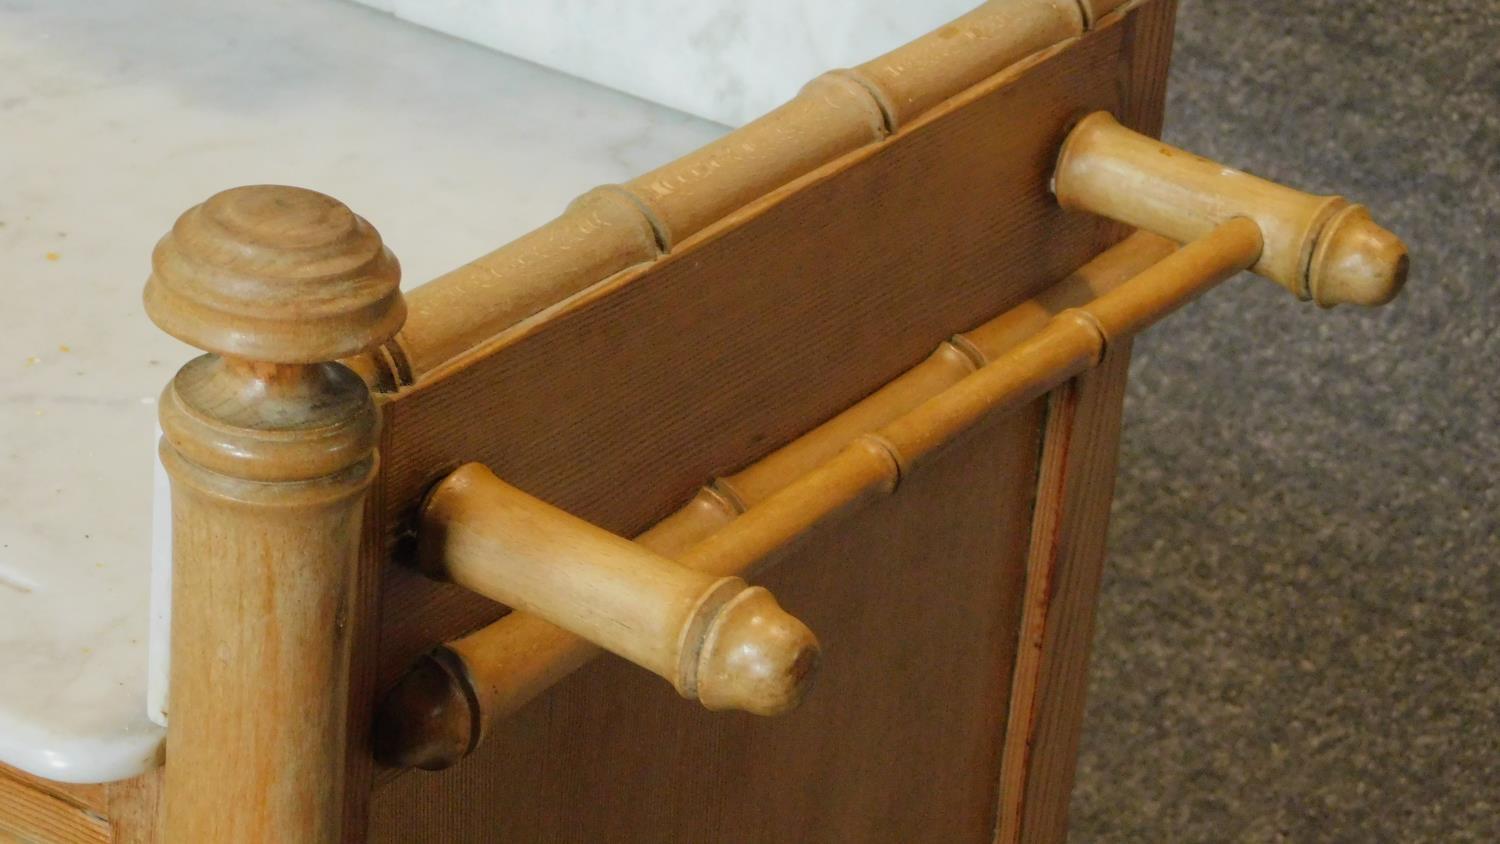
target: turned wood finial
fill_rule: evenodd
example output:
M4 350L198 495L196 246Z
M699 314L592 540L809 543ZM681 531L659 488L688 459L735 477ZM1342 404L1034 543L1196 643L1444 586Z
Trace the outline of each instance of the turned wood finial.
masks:
M397 264L368 223L328 196L297 188L255 185L224 191L184 213L156 247L144 297L147 314L165 331L208 352L183 366L165 390L159 407L163 436L160 454L172 484L173 564L170 685L164 835L174 841L257 840L343 841L343 778L347 765L352 631L364 497L376 468L377 411L363 379L335 360L370 348L393 336L405 316Z
M153 271L144 290L146 314L164 331L211 353L186 364L163 396L161 414L164 435L182 456L204 468L234 477L273 481L328 476L363 460L374 446L375 413L361 379L333 361L379 345L397 332L406 313L399 289L399 266L368 223L334 199L310 190L280 186L250 186L225 190L184 213L153 251ZM321 431L317 436L283 436L274 430Z
M328 362L362 352L393 336L405 318L405 304L399 292L399 266L375 230L342 203L314 191L293 187L262 185L227 189L183 214L156 248L144 299L148 314L161 329L203 350L246 360L288 364Z
M1060 151L1054 182L1055 193L1062 207L1096 213L1183 242L1194 240L1235 216L1249 218L1260 227L1264 240L1262 254L1251 270L1286 287L1295 295L1326 307L1340 304L1381 305L1393 299L1405 284L1408 268L1407 248L1399 238L1374 222L1365 207L1336 196L1313 195L1277 184L1178 149L1123 127L1107 112L1096 112L1079 121Z

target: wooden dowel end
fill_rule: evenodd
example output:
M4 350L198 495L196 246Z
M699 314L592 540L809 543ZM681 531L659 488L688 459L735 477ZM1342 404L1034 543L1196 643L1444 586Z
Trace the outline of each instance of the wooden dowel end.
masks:
M372 744L375 757L385 765L428 770L441 770L451 766L473 750L481 735L483 723L472 690L472 681L464 675L463 661L444 645L419 659L384 697L377 708Z
M693 693L710 710L741 710L768 717L795 710L811 688L821 654L817 640L806 626L783 610L768 590L757 586L741 590L717 611L704 636L695 668Z
M1292 294L1326 307L1342 304L1379 305L1391 301L1404 286L1409 265L1405 243L1373 221L1367 210L1340 197L1311 195L1210 161L1123 127L1107 112L1096 112L1081 120L1066 139L1059 156L1054 182L1056 197L1064 208L1092 212L1186 243L1205 236L1212 228L1238 216L1251 219L1260 227L1265 246L1252 271L1285 286Z

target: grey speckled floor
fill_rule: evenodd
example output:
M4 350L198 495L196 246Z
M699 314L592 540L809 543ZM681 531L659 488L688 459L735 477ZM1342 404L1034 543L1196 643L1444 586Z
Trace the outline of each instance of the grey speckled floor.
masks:
M1072 804L1072 841L1500 842L1500 276L1500 2L1490 0L1182 0L1166 131L1173 143L1287 183L1358 198L1411 244L1414 270L1403 298L1387 309L1322 311L1295 303L1269 283L1244 276L1188 308L1140 341L1128 403L1109 566L1102 597L1078 783Z

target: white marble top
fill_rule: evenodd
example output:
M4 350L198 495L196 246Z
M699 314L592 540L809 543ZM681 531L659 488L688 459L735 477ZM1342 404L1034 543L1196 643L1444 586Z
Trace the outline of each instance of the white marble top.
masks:
M55 780L85 782L126 778L152 764L163 732L146 718L147 630L155 395L192 351L153 328L139 306L151 248L180 212L225 186L266 182L304 185L337 196L374 223L402 262L409 287L505 242L556 215L572 197L597 184L627 179L710 141L723 128L411 26L369 9L328 0L234 4L140 0L81 4L0 0L0 262L7 316L0 342L0 611L0 761Z
M534 0L357 0L414 22L695 114L735 126L751 121L794 96L804 83L828 69L858 64L889 51L980 6L981 0L624 0L588 0L584 2L538 2Z

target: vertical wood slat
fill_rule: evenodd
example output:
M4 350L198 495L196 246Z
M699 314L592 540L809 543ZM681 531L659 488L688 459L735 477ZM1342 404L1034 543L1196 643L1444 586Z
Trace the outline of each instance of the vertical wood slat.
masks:
M999 784L995 842L1064 842L1081 732L1096 601L1104 560L1109 507L1113 496L1120 421L1129 355L1129 343L1114 345L1099 366L1054 394L1044 437L1043 480L1039 485L1032 540L1050 535L1076 544L1038 547L1028 564L1028 591L1021 629ZM1087 0L1097 23L1108 14L1130 47L1123 52L1116 82L1120 104L1117 115L1146 135L1161 135L1169 63L1177 9L1176 2L1115 3L1110 0ZM1071 442L1086 450L1071 455L1076 470L1070 484L1065 474ZM1089 491L1080 471L1097 487Z
M1094 610L1105 557L1105 540L1113 492L1125 380L1128 374L1129 342L1114 343L1098 366L1053 393L1044 430L1042 458L1027 567L1025 594L999 785L997 844L1064 841L1087 684L1086 674L1094 624Z
M352 580L349 620L351 645L355 658L351 660L347 689L349 722L344 774L346 786L343 809L343 840L349 844L360 844L367 840L371 793L375 787L377 773L372 745L373 702L378 690L378 653L382 616L380 603L383 578L388 558L384 473L377 471L367 491L363 511L364 525ZM377 400L376 411L381 415L375 459L383 460L389 449L389 427L385 422L385 405Z

